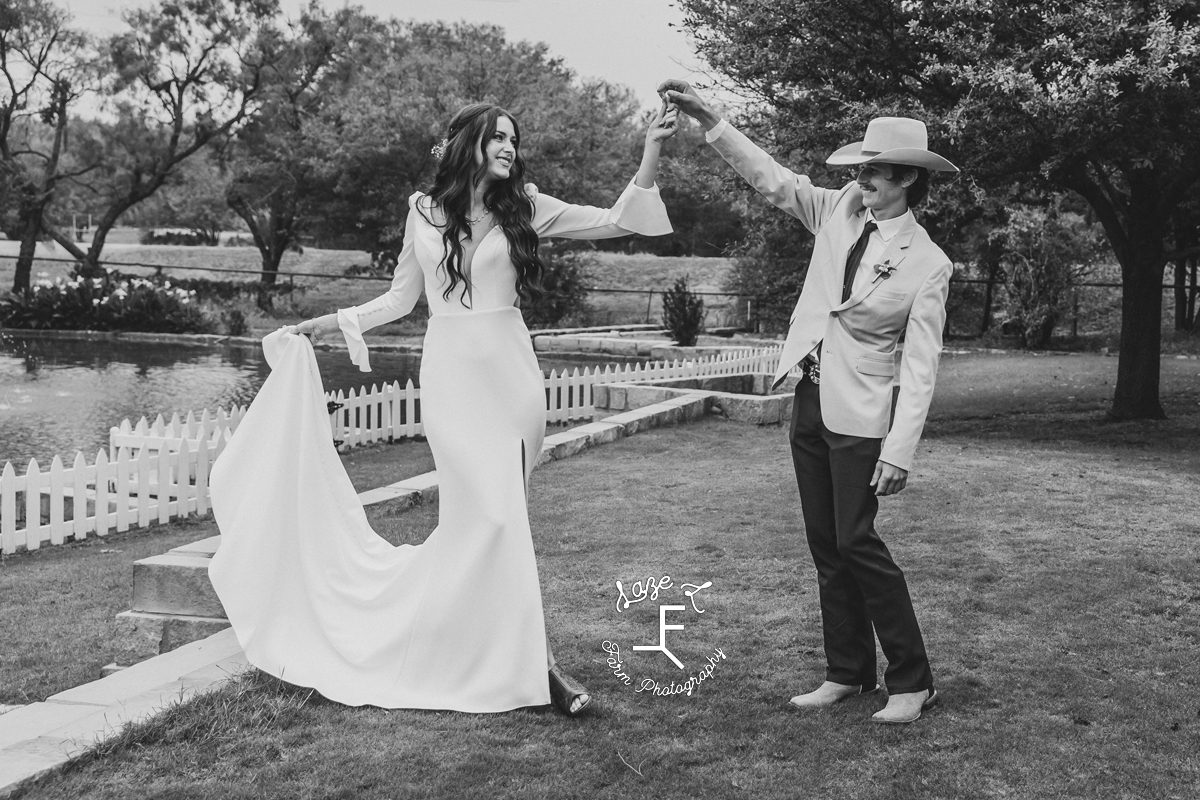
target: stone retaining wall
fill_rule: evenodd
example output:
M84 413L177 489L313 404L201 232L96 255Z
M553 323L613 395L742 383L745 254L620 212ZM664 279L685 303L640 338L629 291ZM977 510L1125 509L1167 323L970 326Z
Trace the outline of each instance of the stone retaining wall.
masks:
M615 383L595 386L592 391L595 409L620 413L682 398L704 398L709 412L737 422L760 425L786 423L790 420L795 379L790 379L781 386L781 394L769 394L771 376L763 374L737 374L640 383Z

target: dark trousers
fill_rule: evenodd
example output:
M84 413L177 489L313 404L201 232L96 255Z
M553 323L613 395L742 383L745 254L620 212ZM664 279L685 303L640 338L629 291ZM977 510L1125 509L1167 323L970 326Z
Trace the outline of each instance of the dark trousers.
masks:
M875 634L888 661L884 682L890 694L922 691L933 687L933 680L926 652L903 572L899 569L873 526L879 504L870 483L881 449L881 440L832 433L822 423L819 387L806 377L796 386L790 441L808 542L817 569L828 680L841 684L877 684Z

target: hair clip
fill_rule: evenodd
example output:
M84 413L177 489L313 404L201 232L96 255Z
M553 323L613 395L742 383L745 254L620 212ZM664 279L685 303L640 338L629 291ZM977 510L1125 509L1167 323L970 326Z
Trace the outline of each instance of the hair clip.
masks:
M439 162L444 156L449 144L448 139L443 138L440 142L434 145L431 149L431 153Z

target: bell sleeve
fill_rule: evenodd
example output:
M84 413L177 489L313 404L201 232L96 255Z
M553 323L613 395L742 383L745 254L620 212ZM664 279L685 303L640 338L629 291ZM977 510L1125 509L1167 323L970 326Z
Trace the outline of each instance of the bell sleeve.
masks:
M540 193L533 184L526 185L526 191L534 203L535 209L532 225L540 238L598 239L619 237L635 233L650 236L670 234L673 230L657 184L649 189L638 187L632 180L611 208L569 204L551 196Z
M363 337L364 332L380 325L397 320L411 312L424 289L423 273L415 253L416 231L421 219L416 204L422 193L416 193L409 198L410 210L407 218L404 241L393 276L391 286L387 292L359 306L339 310L337 314L338 322L349 351L352 362L364 372L371 372L368 349Z

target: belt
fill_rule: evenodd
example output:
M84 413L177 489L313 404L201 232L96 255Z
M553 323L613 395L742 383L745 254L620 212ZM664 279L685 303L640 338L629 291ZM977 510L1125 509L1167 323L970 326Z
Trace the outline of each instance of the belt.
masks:
M808 378L814 385L820 385L820 362L810 357L806 357L800 364L804 376Z

